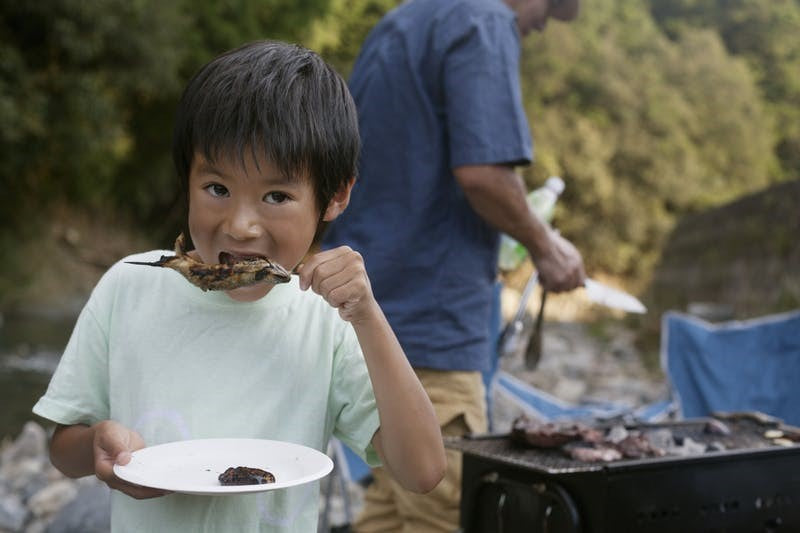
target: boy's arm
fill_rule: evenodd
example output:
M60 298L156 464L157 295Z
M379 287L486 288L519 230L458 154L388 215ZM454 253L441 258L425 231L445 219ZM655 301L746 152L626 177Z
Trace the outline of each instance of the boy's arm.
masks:
M311 288L339 310L340 316L352 324L363 352L376 400L381 424L373 439L374 445L386 468L404 488L417 492L428 492L438 484L445 472L446 461L441 433L432 404L410 365L395 335L373 295L361 255L347 247L341 247L313 255L299 270L301 289Z
M440 428L433 408L426 393L413 370L380 308L375 303L376 311L374 317L353 324L366 361L378 408L381 424L373 439L373 443L386 468L401 485L416 492L427 492L433 489L444 476L446 461Z
M116 477L113 471L114 464L127 464L131 458L131 452L144 447L143 439L135 432L114 421L106 420L91 426L81 425L57 426L51 441L50 450L51 461L55 467L68 477L75 478L94 474L111 488L118 490L138 499L152 498L169 493L165 491L148 488L128 483Z
M94 474L94 457L93 452L94 428L80 424L67 426L58 425L51 440L50 447L50 458L53 465L66 476L76 478Z

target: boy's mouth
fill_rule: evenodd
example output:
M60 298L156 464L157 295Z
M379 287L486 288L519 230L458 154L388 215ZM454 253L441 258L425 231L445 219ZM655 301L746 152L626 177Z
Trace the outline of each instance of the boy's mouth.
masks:
M218 259L220 264L225 264L230 265L241 262L247 261L262 260L267 259L264 255L241 255L235 254L228 252L219 252Z

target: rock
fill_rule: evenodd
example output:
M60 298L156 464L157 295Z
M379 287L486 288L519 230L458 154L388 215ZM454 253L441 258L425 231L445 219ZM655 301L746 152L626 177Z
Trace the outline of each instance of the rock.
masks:
M0 469L0 476L12 490L21 490L25 487L33 483L39 478L44 478L43 465L40 458L25 458L17 461L5 462Z
M19 497L10 493L0 498L0 530L16 532L21 531L28 516L29 512Z
M16 493L21 497L23 501L29 501L32 496L40 491L48 485L48 481L46 477L40 474L29 479L25 485L16 490Z
M28 502L28 505L34 516L39 517L55 513L76 497L77 492L77 488L74 481L63 479L55 482L45 487L32 496Z
M110 489L104 484L95 478L83 478L78 483L79 487L77 496L57 513L45 533L107 533L110 529Z
M44 533L48 526L48 521L44 519L35 519L26 525L24 532L27 533Z
M60 533L107 533L110 529L110 489L93 476L75 480L67 478L51 465L48 456L46 431L35 422L28 422L15 440L4 441L0 449L0 533L44 533L48 531Z
M47 436L45 431L40 425L32 421L28 421L24 426L18 438L9 446L5 448L0 456L0 465L7 465L11 463L15 463L24 459L39 459L47 456Z
M569 404L612 404L622 407L633 408L649 404L663 397L668 389L663 378L648 374L636 350L634 336L620 326L608 328L609 336L592 335L587 325L579 323L564 323L549 321L543 327L543 354L538 366L534 371L526 370L517 357L500 359L501 368L521 380ZM492 401L493 431L500 431L510 427L512 419L522 413L522 409L496 392Z
M558 380L553 390L553 394L557 397L571 403L578 403L581 399L587 389L586 381L582 380L569 378L563 378Z

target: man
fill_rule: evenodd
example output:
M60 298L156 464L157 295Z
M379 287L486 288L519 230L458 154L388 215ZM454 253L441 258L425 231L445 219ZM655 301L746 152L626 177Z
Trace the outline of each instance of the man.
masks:
M505 232L527 246L545 289L562 292L581 285L585 276L581 256L574 246L532 215L526 205L524 184L513 167L531 162L532 147L519 84L520 38L533 30L543 30L549 18L570 21L578 14L578 0L411 0L387 14L366 39L348 83L358 108L362 150L358 182L352 192L351 208L331 226L323 244L327 248L345 243L362 252L375 294L431 400L445 436L486 431L487 419L481 371L490 366L489 324L498 253L499 232ZM365 492L365 508L354 528L360 533L387 531L421 532L452 531L458 527L461 474L460 455L448 451L448 474L435 490L425 496L405 492L380 469L374 470L374 481Z

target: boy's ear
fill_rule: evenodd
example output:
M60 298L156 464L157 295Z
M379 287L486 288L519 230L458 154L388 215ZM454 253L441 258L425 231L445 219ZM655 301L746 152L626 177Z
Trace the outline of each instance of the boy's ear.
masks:
M330 201L326 209L322 221L329 222L336 218L345 210L348 205L352 188L355 182L355 177L351 177L334 195Z

